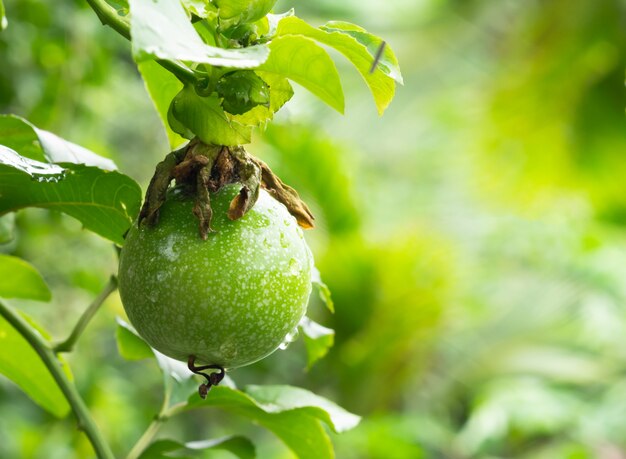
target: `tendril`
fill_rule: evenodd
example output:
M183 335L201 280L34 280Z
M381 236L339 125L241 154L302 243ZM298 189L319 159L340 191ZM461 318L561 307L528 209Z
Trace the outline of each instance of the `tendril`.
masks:
M203 376L206 380L206 383L201 384L198 389L199 394L202 399L206 398L208 393L212 386L218 385L223 379L225 375L225 369L219 365L206 365L196 366L195 364L196 356L190 355L188 361L188 366L189 370L196 374ZM218 370L218 372L213 372L208 374L203 372L205 370Z

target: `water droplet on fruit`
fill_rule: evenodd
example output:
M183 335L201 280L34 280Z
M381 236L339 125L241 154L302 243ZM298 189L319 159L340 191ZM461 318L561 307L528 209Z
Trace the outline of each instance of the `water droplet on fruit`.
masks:
M295 258L291 258L289 261L289 270L290 274L296 276L300 274L301 270L301 266L299 261Z
M285 248L289 247L290 244L288 239L285 233L281 232L280 235L280 243L283 248Z
M299 331L297 327L290 332L286 335L283 341L279 346L280 351L281 350L286 350L292 342L293 342L297 339L299 335Z
M264 228L269 226L270 225L270 221L268 217L264 215L259 215L258 214L257 219L252 219L251 222L251 226L255 228Z

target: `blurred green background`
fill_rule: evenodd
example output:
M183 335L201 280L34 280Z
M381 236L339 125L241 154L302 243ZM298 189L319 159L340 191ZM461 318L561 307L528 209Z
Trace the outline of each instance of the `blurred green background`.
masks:
M618 0L518 0L280 1L277 12L295 6L300 16L317 25L334 18L354 22L385 38L397 53L406 80L384 117L378 119L372 99L356 71L337 59L345 78L347 109L343 118L301 89L265 133L258 133L249 148L303 195L317 216L318 228L306 234L323 277L333 292L337 314L329 315L320 304L311 304L311 317L336 330L336 346L308 374L302 340L256 364L231 374L236 383L294 384L310 389L365 417L359 428L333 437L338 459L455 458L626 458L626 140L624 79L626 40L626 5ZM145 187L155 165L168 151L166 139L130 55L128 42L101 25L84 1L4 0L10 27L0 34L0 112L22 115L38 126L109 157ZM28 259L42 272L54 291L53 304L19 304L58 338L65 337L81 312L116 269L116 255L109 243L82 230L76 221L55 213L31 210L18 213L16 240L0 249ZM159 372L154 362L127 362L118 356L113 332L116 315L124 314L118 296L113 296L89 328L70 360L79 388L117 454L125 454L158 410L161 394ZM76 430L72 418L59 422L39 408L6 379L0 379L0 458L83 458L92 456L91 446ZM239 432L255 437L261 458L289 458L290 452L267 432L217 411L207 410L168 423L161 436L192 440ZM229 457L225 452L206 457Z

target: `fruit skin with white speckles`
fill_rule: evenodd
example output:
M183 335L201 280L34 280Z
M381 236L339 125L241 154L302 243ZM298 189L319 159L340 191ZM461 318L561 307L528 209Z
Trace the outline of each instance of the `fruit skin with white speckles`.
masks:
M312 255L296 222L284 206L262 189L256 205L239 220L232 221L227 218L228 205L240 188L230 185L211 197L213 212L212 227L215 231L204 241L199 237L197 220L192 212L193 200L172 192L161 209L159 223L153 227L132 225L120 255L119 288L121 299L129 319L140 335L153 347L165 355L183 361L193 354L199 363L214 364L230 369L253 363L272 353L295 328L305 313L311 288Z

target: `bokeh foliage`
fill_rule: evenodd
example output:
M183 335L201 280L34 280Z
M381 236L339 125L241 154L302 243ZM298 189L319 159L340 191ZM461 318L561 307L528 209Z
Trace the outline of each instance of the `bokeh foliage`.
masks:
M303 341L231 376L240 384L294 384L322 394L364 417L361 427L333 438L339 458L507 458L607 458L626 449L625 252L626 195L623 190L626 143L624 80L626 33L623 25L626 9L621 2L464 1L380 2L306 2L296 5L299 14L317 25L316 17L331 17L359 23L390 41L399 57L405 81L383 118L378 118L357 72L347 73L345 119L300 90L268 130L248 147L302 194L317 215L318 229L307 233L323 277L333 292L335 315L312 303L313 319L336 330L334 349L307 373ZM122 171L146 184L154 165L167 151L167 141L123 39L101 26L83 1L5 0L9 27L0 33L0 112L19 114L43 128L115 160ZM28 210L18 214L15 240L1 246L2 252L24 257L40 270L52 288L52 305L26 304L25 309L57 337L65 336L72 322L115 270L116 256L110 244L81 230L76 222L53 212ZM115 315L123 314L119 299L111 298L70 359L77 383L118 455L139 436L158 408L160 378L155 364L125 361L118 356L114 336ZM87 458L92 450L69 420L58 423L4 379L0 386L0 457ZM259 457L290 457L274 438L234 417L214 417L209 410L169 424L164 431L186 441L241 432L257 439ZM277 11L295 6L283 0Z

